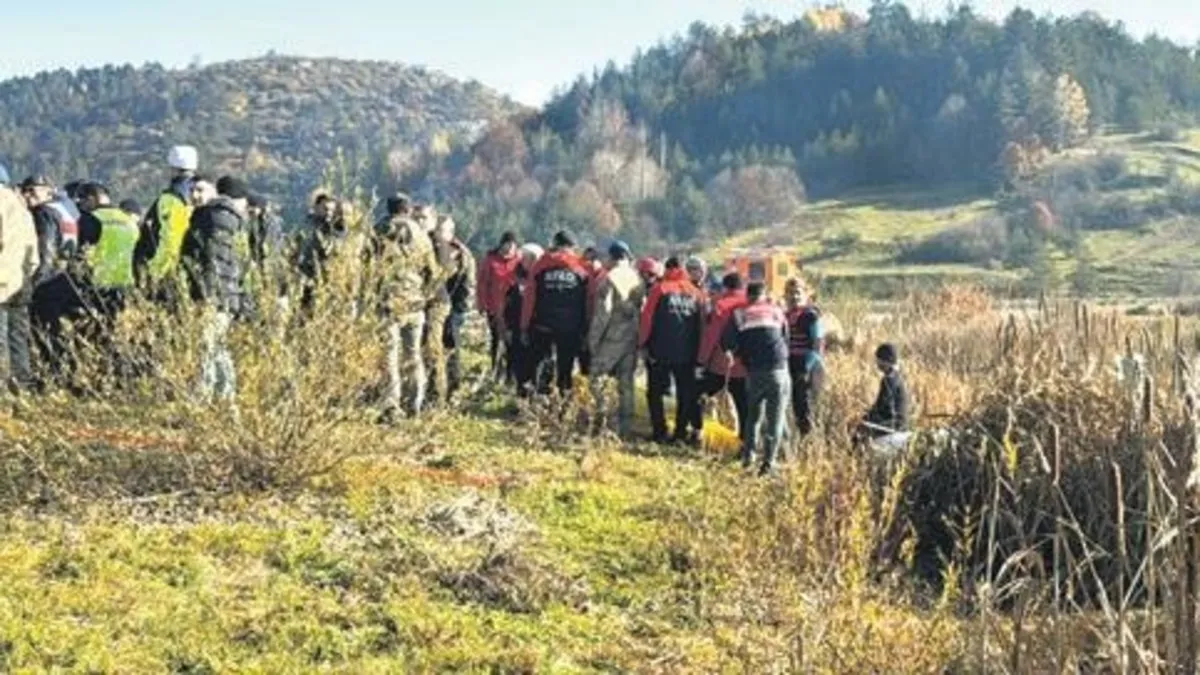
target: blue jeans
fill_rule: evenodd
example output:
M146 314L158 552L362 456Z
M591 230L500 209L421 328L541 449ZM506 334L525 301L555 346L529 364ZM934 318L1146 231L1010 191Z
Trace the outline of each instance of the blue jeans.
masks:
M787 406L790 398L791 378L786 368L771 371L749 372L747 378L747 418L741 428L742 450L741 457L743 466L747 467L751 465L757 446L758 427L765 406L765 427L763 431L763 443L762 472L768 472L773 468L782 438Z

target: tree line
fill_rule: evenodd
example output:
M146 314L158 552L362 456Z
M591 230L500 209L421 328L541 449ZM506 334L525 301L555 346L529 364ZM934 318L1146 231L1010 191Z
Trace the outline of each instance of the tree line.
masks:
M1200 63L1194 50L1157 37L1135 39L1121 26L1091 13L1054 18L1016 9L1000 23L981 16L964 4L932 19L917 17L902 3L876 1L863 17L838 8L815 10L792 22L748 14L740 28L719 29L698 23L673 40L639 53L623 68L612 63L562 90L542 110L493 125L479 142L415 154L400 166L380 164L380 181L449 198L477 224L480 239L509 228L537 237L559 224L629 239L643 245L711 238L788 218L803 200L865 186L908 184L920 187L969 180L986 190L1002 189L1029 178L1048 157L1109 129L1166 131L1193 123L1200 111Z

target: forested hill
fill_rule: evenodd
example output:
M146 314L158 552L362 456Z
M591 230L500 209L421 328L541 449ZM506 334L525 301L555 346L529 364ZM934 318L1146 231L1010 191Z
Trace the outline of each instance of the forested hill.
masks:
M154 65L138 68L129 66L46 73L0 82L0 155L17 173L42 172L61 182L85 176L109 181L123 194L150 195L164 180L163 162L169 145L189 142L200 148L203 170L247 173L256 187L282 198L306 197L340 147L353 164L385 164L393 153L470 141L490 120L513 114L519 106L478 84L460 82L438 73L393 63L271 56L173 71Z
M1052 19L1018 9L1000 23L980 16L964 5L935 18L918 18L903 4L877 1L863 17L840 9L813 10L792 23L749 15L740 29L693 25L685 35L642 52L624 67L610 66L567 87L540 112L515 126L498 127L467 156L447 158L409 176L410 185L436 185L470 201L482 220L541 233L553 218L577 227L649 242L720 238L734 231L787 219L807 197L838 195L847 189L902 184L925 187L966 180L977 182L985 194L1030 174L1055 153L1109 130L1164 130L1191 125L1200 110L1200 64L1194 51L1158 38L1134 39L1120 26L1092 14Z

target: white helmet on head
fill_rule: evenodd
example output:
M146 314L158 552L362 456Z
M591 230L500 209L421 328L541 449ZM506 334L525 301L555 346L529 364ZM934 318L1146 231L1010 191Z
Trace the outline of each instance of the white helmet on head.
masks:
M169 151L167 160L170 167L177 170L186 171L195 171L198 167L198 152L195 147L186 145L173 146Z
M534 243L528 243L520 247L520 253L523 259L527 264L535 261L541 257L544 253L544 249L540 246Z

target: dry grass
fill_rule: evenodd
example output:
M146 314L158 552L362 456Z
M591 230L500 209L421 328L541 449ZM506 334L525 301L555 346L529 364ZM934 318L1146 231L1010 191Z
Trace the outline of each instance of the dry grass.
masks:
M903 318L872 321L858 300L832 299L831 308L860 340L830 358L821 434L791 449L781 477L758 481L736 470L727 453L621 444L606 434L590 435L587 393L515 407L506 392L479 380L453 405L388 428L373 423L369 386L381 376L382 326L369 312L354 318L337 299L356 286L348 281L304 323L269 311L238 329L232 343L240 380L238 414L192 401L200 321L135 308L122 326L122 350L151 350L159 369L130 387L96 371L80 373L93 396L32 398L0 412L0 575L0 668L6 671L153 672L382 672L477 671L504 672L1148 672L1186 665L1195 639L1192 509L1188 484L1195 433L1183 403L1194 324L1090 314L1075 306L1055 305L1024 315L1002 315L985 294L963 287L908 299ZM884 338L900 345L921 428L952 427L950 444L918 440L905 457L885 463L850 450L848 429L878 386L869 353ZM1122 388L1108 371L1127 339L1146 356L1148 379L1137 389Z

